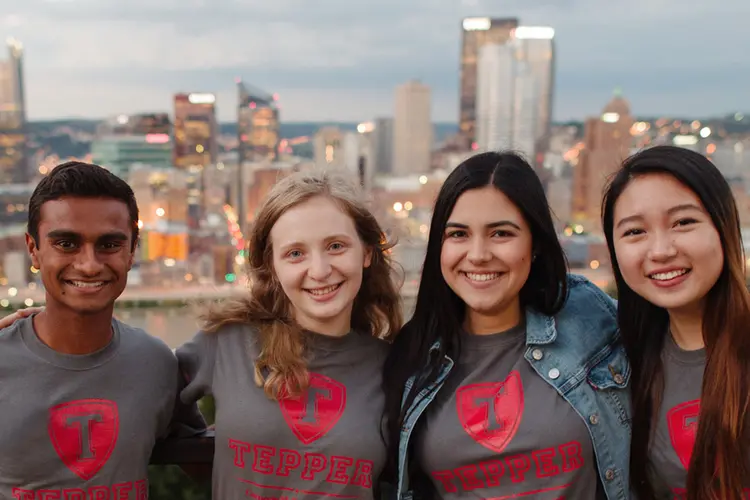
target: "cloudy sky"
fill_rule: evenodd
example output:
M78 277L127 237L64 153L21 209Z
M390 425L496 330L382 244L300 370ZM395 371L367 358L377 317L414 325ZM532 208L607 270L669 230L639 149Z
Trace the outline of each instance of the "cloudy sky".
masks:
M580 118L598 112L610 97L614 87L621 86L637 115L684 114L700 116L750 110L749 0L629 0L625 2L610 0L0 0L0 35L20 38L26 50L25 69L29 114L32 119L59 117L101 117L122 112L170 110L170 95L178 91L216 91L221 120L233 119L234 79L238 75L260 87L280 94L284 121L357 121L392 113L394 86L411 78L419 78L433 88L433 117L437 122L457 120L460 19L466 16L518 17L525 25L551 25L556 29L557 79L554 119Z

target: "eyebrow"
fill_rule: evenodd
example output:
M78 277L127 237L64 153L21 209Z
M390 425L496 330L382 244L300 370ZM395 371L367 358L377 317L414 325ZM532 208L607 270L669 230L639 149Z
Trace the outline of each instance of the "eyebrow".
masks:
M63 238L80 240L84 238L81 234L69 229L60 229L56 230L53 230L47 233L47 238L52 239ZM110 241L128 241L129 237L127 234L117 231L105 233L97 237L97 241L105 240Z
M688 210L693 210L703 212L703 210L698 206L692 203L686 203L674 206L667 210L667 215L672 215L678 212ZM624 218L619 221L618 222L616 227L618 228L627 223L630 222L643 219L643 216L639 214L635 214Z
M507 226L510 226L520 231L521 227L517 224L509 220L502 220L489 223L484 226L485 228L490 229ZM446 229L450 228L469 229L469 226L465 224L450 221L446 223Z

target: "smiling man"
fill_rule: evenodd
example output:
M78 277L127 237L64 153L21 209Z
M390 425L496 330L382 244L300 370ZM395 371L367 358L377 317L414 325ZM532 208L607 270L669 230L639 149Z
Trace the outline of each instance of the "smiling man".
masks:
M100 166L71 161L57 167L39 183L30 200L26 240L33 266L40 270L46 293L46 308L0 331L0 407L3 417L0 438L0 498L24 500L47 499L75 500L96 499L144 500L148 497L147 466L155 440L169 433L170 422L186 424L199 431L203 425L195 407L184 408L177 401L179 375L175 356L162 341L113 319L114 302L124 291L138 241L138 207L130 186Z

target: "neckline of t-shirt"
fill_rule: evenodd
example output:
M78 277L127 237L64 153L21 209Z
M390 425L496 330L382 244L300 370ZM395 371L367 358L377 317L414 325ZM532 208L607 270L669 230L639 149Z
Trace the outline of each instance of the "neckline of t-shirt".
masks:
M524 343L526 335L526 324L522 321L521 323L505 331L489 334L473 334L462 330L461 335L461 349L480 350L490 347L497 347L514 345L520 341Z
M302 334L309 337L308 347L313 350L332 351L340 351L348 349L358 345L361 335L353 330L341 336L327 335L316 332L305 330Z
M111 341L103 348L90 354L78 355L59 353L48 346L39 339L33 327L33 316L21 320L20 326L24 343L33 354L52 365L65 369L79 371L83 371L95 368L104 364L110 360L117 354L121 335L120 329L117 321L113 317L112 322L113 335Z
M676 342L672 336L671 332L668 331L665 340L664 351L673 361L686 365L700 365L705 364L706 356L706 352L705 348L694 350L686 350L681 348Z

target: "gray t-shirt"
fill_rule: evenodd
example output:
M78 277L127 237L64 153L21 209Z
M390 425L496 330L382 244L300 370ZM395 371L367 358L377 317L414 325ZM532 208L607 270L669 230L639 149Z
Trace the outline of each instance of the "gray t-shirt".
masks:
M525 349L525 327L521 325L508 331L492 335L462 335L461 356L426 414L426 426L417 438L415 451L421 468L431 479L438 498L445 499L496 498L532 498L536 500L554 500L559 499L594 500L597 488L597 475L592 443L587 427L571 405L540 377L523 357Z
M113 340L98 352L87 355L67 355L56 352L40 341L33 328L32 318L25 318L0 331L0 491L1 499L36 500L95 500L110 499L145 500L148 495L147 467L155 440L167 434L177 399L178 385L177 359L163 341L113 319Z
M663 394L663 398L649 451L649 458L655 490L658 498L684 498L687 476L687 471L691 458L697 430L702 382L706 360L705 349L690 351L682 350L668 333L662 353L665 384Z
M260 350L257 329L243 325L231 325L214 334L199 333L191 342L177 350L181 368L191 381L182 393L183 402L188 403L212 393L216 402L216 437L213 473L213 498L224 500L247 499L288 500L306 498L373 499L373 487L385 463L386 449L381 434L384 397L381 387L381 373L388 347L384 341L353 332L339 338L309 333L308 367L310 374L310 387L301 398L271 401L254 381L254 363Z

